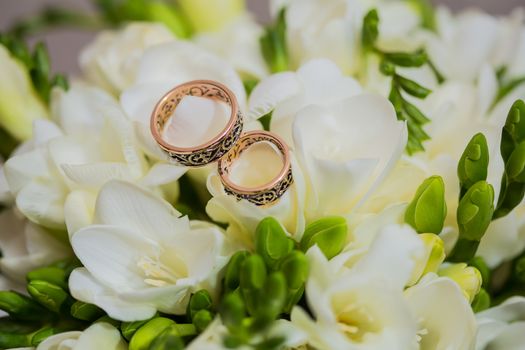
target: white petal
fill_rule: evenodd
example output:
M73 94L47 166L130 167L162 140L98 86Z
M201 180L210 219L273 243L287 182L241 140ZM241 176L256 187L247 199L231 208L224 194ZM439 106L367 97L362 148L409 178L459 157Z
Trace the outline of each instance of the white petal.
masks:
M169 203L149 192L129 183L118 181L111 181L102 188L97 199L96 208L95 219L97 223L113 225L128 229L135 232L140 232L143 236L166 242L173 240L174 234L183 233L189 230L188 218L184 217L180 218L181 214L174 209Z
M107 323L102 322L100 323L96 323L87 328L80 336L76 345L75 346L75 350L91 350L96 349L119 350L126 350L127 346L121 336L120 332L113 326Z
M77 342L75 341L81 336L82 332L80 331L71 331L57 334L47 338L38 345L37 350L53 350L62 349L61 344L67 341L72 341L71 345Z
M98 306L108 313L109 316L115 319L123 321L133 321L149 319L155 314L156 310L152 305L147 303L127 302L123 300L113 291L103 286L84 268L78 268L72 272L69 281L69 286L72 295L75 299L94 304Z
M493 340L488 344L487 349L496 350L519 350L523 349L523 345L525 342L525 321L516 322L505 327L499 335Z
M141 184L145 186L155 186L167 184L176 181L185 174L188 169L187 167L183 167L175 164L165 163L159 163L154 164L149 171L140 181Z
M54 123L48 120L44 119L38 119L33 122L33 140L35 147L38 147L44 145L52 139L64 135L61 129Z
M97 189L99 188L111 180L117 179L115 180L133 181L134 177L131 172L129 167L124 163L101 162L99 163L83 164L79 165L71 164L63 164L62 169L68 178L77 185L91 189Z
M66 199L64 210L65 220L68 233L70 237L80 229L89 225L93 222L94 210L95 206L96 196L90 192L78 190L70 193Z
M17 193L34 178L48 176L51 172L46 155L42 150L37 149L11 157L4 165L4 169L7 182L12 193Z

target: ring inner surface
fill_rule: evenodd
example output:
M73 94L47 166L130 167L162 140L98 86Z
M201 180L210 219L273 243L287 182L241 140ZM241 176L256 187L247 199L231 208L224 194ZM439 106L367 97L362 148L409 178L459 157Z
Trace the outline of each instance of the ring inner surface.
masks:
M257 135L255 139L251 137L247 138L242 137L220 163L221 169L223 173L223 177L237 189L249 192L267 188L273 186L274 182L278 181L285 165L284 150L281 144L272 138L261 135Z
M155 127L157 132L161 137L166 146L183 151L190 152L196 148L202 148L222 137L228 130L233 120L233 115L237 111L233 111L231 98L225 91L214 85L204 83L199 85L183 86L172 91L161 100L155 111Z

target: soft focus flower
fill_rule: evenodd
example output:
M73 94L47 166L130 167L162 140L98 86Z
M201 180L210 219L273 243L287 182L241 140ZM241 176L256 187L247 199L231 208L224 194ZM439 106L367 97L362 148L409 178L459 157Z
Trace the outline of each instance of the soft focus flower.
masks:
M58 233L52 233L30 222L21 215L14 208L0 212L0 246L2 250L2 256L0 259L0 270L2 274L20 283L24 283L26 278L27 273L34 269L43 267L72 255L71 251L64 236L60 237Z
M475 332L475 323L471 308L463 297L458 287L451 280L428 275L418 284L404 291L414 268L416 260L423 254L423 245L415 232L406 227L391 226L384 229L378 234L367 252L350 267L341 266L337 259L328 262L317 248L312 248L308 253L311 263L311 272L306 289L308 304L316 321L311 319L297 306L292 313L292 323L309 334L309 344L319 349L418 349L420 345L425 348L446 349L469 349ZM430 299L436 307L431 307L427 304Z
M4 128L12 135L20 140L28 140L31 136L32 128L31 128L33 120L48 117L48 112L43 103L36 94L30 80L27 68L10 55L10 54L4 46L0 45L0 74L2 78L0 81L0 125Z
M126 350L128 347L117 329L110 324L101 322L102 323L95 323L82 332L80 331L74 331L57 334L46 339L37 346L36 350L78 350L91 349Z
M94 41L83 50L79 58L79 63L86 80L99 86L111 93L118 94L132 84L136 76L140 60L146 48L169 41L174 40L174 36L165 26L155 23L144 23L132 23L117 31L114 30L101 32Z
M459 263L457 264L447 264L442 267L439 271L439 275L442 276L447 277L455 281L460 287L466 299L471 303L480 290L482 282L482 278L480 273L475 267L469 266L465 263Z
M518 350L522 348L525 341L525 298L516 296L509 299L499 305L479 313L476 316L478 322L479 330L477 335L476 350Z
M245 0L216 0L212 2L205 0L180 0L178 3L184 12L188 17L194 29L200 32L217 31L243 13L245 6Z
M207 288L211 293L217 289L217 274L227 260L222 233L215 225L189 221L187 217L183 217L168 203L146 191L125 182L112 181L103 187L97 199L93 224L81 229L71 237L71 243L76 254L85 267L74 270L69 281L71 293L75 298L99 306L115 319L126 321L140 320L150 318L158 311L173 314L184 314L190 293L202 288Z

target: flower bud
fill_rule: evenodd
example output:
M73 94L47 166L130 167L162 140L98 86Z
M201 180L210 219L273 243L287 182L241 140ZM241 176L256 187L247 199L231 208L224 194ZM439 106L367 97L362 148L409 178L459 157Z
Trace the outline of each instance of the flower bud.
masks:
M0 291L0 309L6 312L10 315L23 320L41 320L44 316L44 315L48 314L47 310L42 307L34 301L28 297L17 292L7 291Z
M477 182L486 180L487 176L489 160L489 152L486 139L482 132L474 135L466 147L462 155L458 164L458 176L460 181L461 193L461 197L465 194L467 190Z
M220 308L220 312L221 318L226 326L232 331L234 331L242 326L243 321L246 315L246 310L244 302L239 293L234 292L228 294L224 297Z
M226 267L225 275L224 280L224 287L227 292L233 291L239 287L240 281L240 275L241 267L247 257L248 258L250 255L250 253L246 251L239 251L232 256Z
M361 39L363 47L368 50L372 50L378 38L379 34L379 17L378 13L376 9L373 9L368 12L364 18L363 22L362 31L362 37Z
M503 158L506 163L517 144L525 141L525 102L522 100L517 100L510 109L507 117L505 125L502 131L501 152Z
M129 346L129 350L148 350L150 345L157 336L161 333L167 328L176 323L172 320L167 318L158 317L149 321L144 325L138 329L131 339Z
M195 313L195 314L192 319L193 324L199 333L205 330L212 321L213 321L214 315L211 311L204 309L203 309Z
M474 267L481 273L482 279L482 287L484 288L488 288L490 281L491 275L491 271L490 269L483 258L479 256L475 256L469 263L470 266Z
M260 291L266 281L267 273L266 267L262 258L258 255L252 255L245 260L241 267L240 278L240 290L246 303L247 310L253 315L256 310L256 306L258 302Z
M311 247L316 244L328 259L331 259L342 251L346 242L348 230L346 219L342 217L337 217L327 217L313 222L307 226L301 241L300 244L302 250L306 252Z
M62 307L70 298L69 294L62 288L58 286L45 281L33 280L28 283L27 288L29 294L39 303L43 306L52 311L56 313L60 312Z
M270 323L282 312L286 299L287 294L286 281L282 272L274 272L268 276L262 289L260 295L257 305L256 317L263 322L257 326L263 327Z
M525 182L525 141L518 144L512 152L509 157L506 163L505 167L505 171L508 177L508 181L523 183Z
M481 274L476 268L469 266L465 263L460 263L456 264L450 264L446 266L441 268L438 273L440 276L447 277L453 280L458 284L467 300L470 302L472 302L481 289L482 279Z
M27 281L39 280L48 282L61 287L65 289L68 286L67 281L67 275L65 270L57 267L42 267L44 268L39 268L32 271L27 274Z
M243 11L245 7L245 3L244 0L216 0L212 1L206 0L179 0L178 3L188 18L192 26L196 31L201 32L219 31L226 25L238 17Z
M127 341L130 341L133 336L136 332L139 329L151 320L152 319L148 319L148 320L135 321L131 322L122 322L120 326L121 332L124 337Z
M302 252L294 250L284 259L280 265L280 271L282 271L285 277L288 290L288 295L286 303L284 307L284 311L289 313L293 307L299 300L303 296L304 288L308 275L309 269L308 260Z
M384 54L384 58L388 61L398 66L405 67L419 67L427 63L428 57L425 51L420 50L415 52L393 52Z
M428 233L419 234L419 237L423 242L425 249L425 253L422 258L417 260L415 268L411 279L408 285L413 285L423 276L431 272L436 273L446 257L443 239L436 235Z
M76 301L71 307L70 312L72 316L78 319L86 321L93 321L103 316L104 315L104 311L96 306L92 304L85 303L80 301Z
M150 350L182 350L185 348L184 343L181 338L175 324L169 326L162 331L151 343L147 349Z
M191 36L191 31L184 17L172 6L162 2L152 1L148 3L147 7L148 15L148 19L152 22L158 22L162 23L175 34L178 38L187 38Z
M269 217L262 220L257 226L256 231L255 250L261 256L268 267L274 269L280 260L286 256L294 247L294 242L286 234L280 223L276 219Z
M431 92L432 91L428 89L419 84L412 80L402 77L398 75L397 77L396 75L396 81L403 90L404 91L409 94L415 97L423 99L427 97Z
M491 299L490 295L486 290L482 288L479 292L474 299L472 303L472 308L475 313L477 313L485 310L489 308L491 304Z
M188 304L187 311L187 315L192 321L195 314L202 310L206 310L211 311L213 308L213 302L211 296L207 290L203 289L198 291L192 295Z
M27 68L11 56L4 46L0 45L0 76L3 76L0 80L0 126L6 129L11 135L20 140L26 140L30 138L32 134L32 124L33 120L48 117L48 112L42 101L38 97L31 82Z
M419 233L430 233L439 234L442 230L447 211L445 199L445 191L443 179L439 176L433 176L423 181L424 182L418 188L414 197L408 206L405 213L405 221L415 229Z

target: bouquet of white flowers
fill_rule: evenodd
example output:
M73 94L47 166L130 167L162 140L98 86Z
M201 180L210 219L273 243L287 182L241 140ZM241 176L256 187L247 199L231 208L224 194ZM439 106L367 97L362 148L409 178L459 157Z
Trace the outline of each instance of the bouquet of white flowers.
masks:
M0 34L0 246L0 310L0 348L139 350L176 349L207 350L233 349L406 350L525 350L525 56L525 12L518 10L506 17L494 17L476 10L455 14L420 0L271 0L272 23L265 28L256 23L241 0L180 0L176 1L97 0L98 13L86 15L54 7ZM28 35L56 25L82 25L101 31L79 56L80 76L68 79L52 73L45 45L28 48L24 40Z

